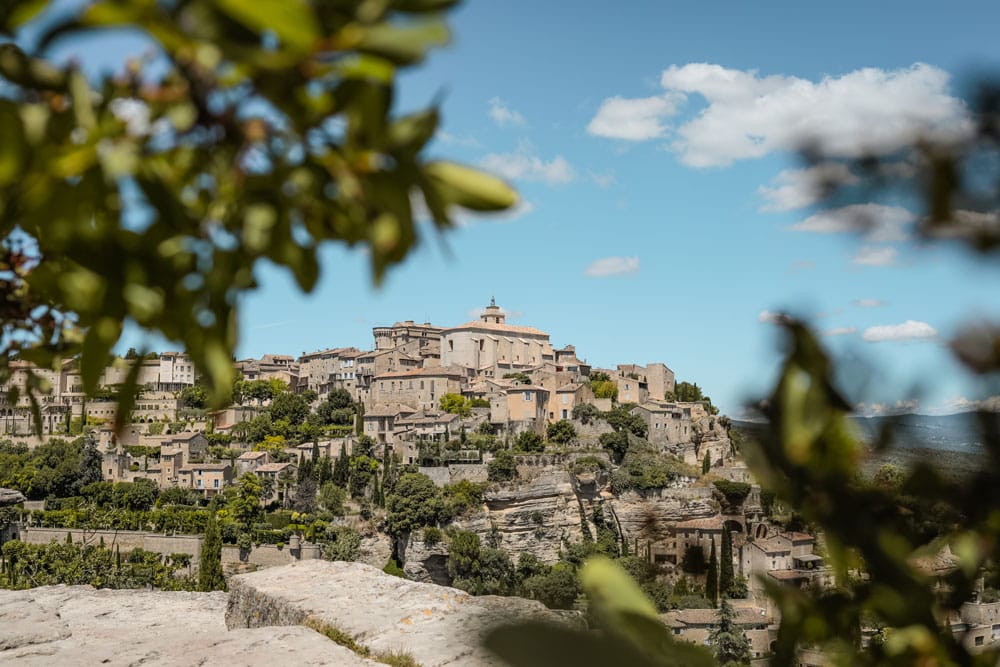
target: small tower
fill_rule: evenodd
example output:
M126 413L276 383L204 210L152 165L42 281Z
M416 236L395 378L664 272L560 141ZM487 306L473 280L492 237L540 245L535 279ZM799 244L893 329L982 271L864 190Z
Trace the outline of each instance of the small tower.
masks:
M481 316L481 320L486 323L501 324L505 324L505 315L500 307L496 305L495 298L491 297L490 305L485 309Z

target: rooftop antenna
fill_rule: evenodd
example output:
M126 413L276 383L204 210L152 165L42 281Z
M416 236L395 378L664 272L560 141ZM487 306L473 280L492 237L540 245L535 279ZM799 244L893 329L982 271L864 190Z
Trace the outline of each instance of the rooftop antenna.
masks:
M491 296L491 300L490 305L492 307L496 307L495 298L494 296Z

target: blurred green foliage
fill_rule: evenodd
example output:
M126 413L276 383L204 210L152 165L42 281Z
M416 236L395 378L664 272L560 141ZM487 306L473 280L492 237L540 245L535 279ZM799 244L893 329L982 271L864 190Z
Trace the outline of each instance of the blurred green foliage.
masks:
M376 282L417 243L420 210L442 231L452 226L457 209L487 211L508 208L517 200L512 189L494 177L451 162L425 160L422 154L440 122L436 106L402 115L394 107L396 73L416 65L450 38L442 13L453 8L457 0L293 0L156 2L151 0L100 0L87 3L3 3L0 15L0 78L5 90L0 109L0 381L7 382L12 355L49 367L77 354L85 391L95 392L100 374L127 321L182 344L203 376L213 405L222 404L232 391L239 296L256 287L255 269L263 259L290 270L301 290L312 291L320 275L318 252L324 242L335 241L366 248ZM116 76L88 78L76 64L57 65L48 58L55 45L111 30L139 30L154 42L157 74L138 59ZM139 365L121 391L121 420L130 413ZM45 392L45 380L34 374L26 387L38 415L37 394ZM37 30L30 44L18 37L29 22Z

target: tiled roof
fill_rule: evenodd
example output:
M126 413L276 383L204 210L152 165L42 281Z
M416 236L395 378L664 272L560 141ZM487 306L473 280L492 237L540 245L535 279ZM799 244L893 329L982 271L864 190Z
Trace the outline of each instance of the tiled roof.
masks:
M543 387L535 385L528 385L518 384L510 386L506 390L509 392L536 391L549 392L549 390Z
M286 463L269 463L260 465L255 472L262 473L280 472L292 466L292 464L285 462Z
M670 627L699 626L716 625L719 620L719 609L683 609L669 612L663 615L665 620ZM734 608L737 625L755 625L767 623L768 619L764 610L760 608L750 607Z
M260 451L251 451L242 453L238 458L238 460L252 460L266 456L266 452Z
M558 388L556 393L570 392L574 392L585 386L583 383L569 383Z
M674 524L674 529L689 529L712 530L722 530L723 526L722 518L718 516L698 519L691 519Z
M531 327L501 324L476 320L454 327L449 328L442 331L445 335L454 331L467 330L471 329L501 333L505 333L540 336L549 337L549 334L538 329Z
M375 380L411 377L460 377L464 376L462 369L455 367L433 367L429 368L423 368L385 373L375 376Z
M389 404L378 405L365 412L365 417L386 417L395 416L404 413L412 414L415 410L408 406L397 403Z

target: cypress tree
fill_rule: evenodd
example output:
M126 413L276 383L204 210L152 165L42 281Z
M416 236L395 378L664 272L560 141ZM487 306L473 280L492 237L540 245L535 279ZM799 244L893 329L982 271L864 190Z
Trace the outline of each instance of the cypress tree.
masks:
M333 469L333 482L342 488L346 488L348 482L350 471L346 443L345 443L341 450L340 454Z
M745 633L736 622L736 615L735 611L727 600L723 598L720 610L719 624L709 635L708 644L714 648L714 655L719 665L749 665L751 658L751 648L750 643Z
M320 452L318 444L318 440L314 440L311 452L311 459L312 463L318 462L320 457Z
M703 475L708 473L711 467L711 462L710 455L708 451L706 451L702 462L702 473Z
M208 508L209 515L204 540L200 554L199 567L199 589L203 591L226 590L226 585L222 570L221 555L221 535L216 516L216 502L214 498Z
M728 598L734 582L732 543L732 539L730 531L725 527L723 532L720 557L719 576L719 585L718 589L721 597Z
M713 607L717 606L718 600L718 563L714 538L712 538L709 563L707 572L705 589L706 593L706 598L712 603Z

